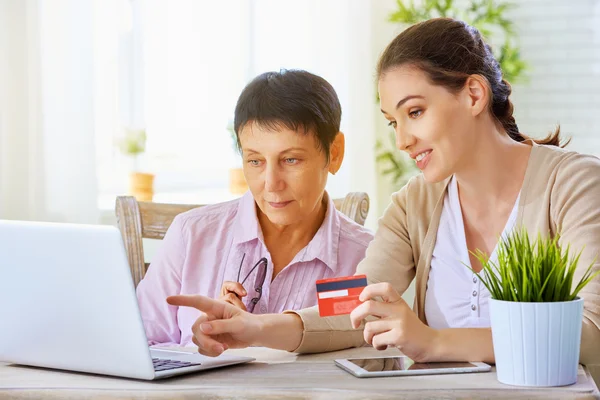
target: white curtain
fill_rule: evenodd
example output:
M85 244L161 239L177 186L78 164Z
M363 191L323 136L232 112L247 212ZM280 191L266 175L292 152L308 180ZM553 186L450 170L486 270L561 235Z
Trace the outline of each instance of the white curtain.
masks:
M94 141L93 64L93 32L92 5L90 1L68 0L0 0L0 218L68 222L97 223L98 217Z

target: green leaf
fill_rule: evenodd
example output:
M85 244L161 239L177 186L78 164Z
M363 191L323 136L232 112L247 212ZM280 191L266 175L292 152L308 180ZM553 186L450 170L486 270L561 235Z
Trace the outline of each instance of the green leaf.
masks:
M497 263L491 262L487 256L479 249L471 253L476 257L483 267L480 273L475 272L494 299L517 302L554 302L569 301L575 299L580 291L593 279L600 274L600 268L594 272L595 261L588 267L576 286L572 289L574 279L583 249L574 256L570 256L570 244L561 245L561 237L560 233L552 237L544 238L538 233L536 240L532 242L525 228L515 230L505 238L499 241L497 249Z
M118 148L124 155L135 156L139 155L145 151L146 141L146 134L145 130L141 129L125 129L123 136L117 139L116 143Z

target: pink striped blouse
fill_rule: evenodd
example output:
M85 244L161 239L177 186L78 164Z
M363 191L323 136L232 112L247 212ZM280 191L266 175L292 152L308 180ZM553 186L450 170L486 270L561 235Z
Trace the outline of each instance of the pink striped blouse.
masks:
M175 218L145 276L138 286L137 295L149 344L180 345L191 345L191 326L199 316L199 311L190 308L170 306L165 301L166 296L178 294L201 294L218 299L223 281L235 281L243 278L263 256L267 259L267 277L272 276L273 266L270 255L265 246L252 195L248 192L241 199L214 205L201 207L179 215ZM263 282L261 299L254 308L254 313L276 313L313 306L317 303L315 280L320 279L354 274L357 264L364 258L366 248L372 238L371 232L351 220L336 210L333 201L329 198L327 212L323 223L313 238L277 276L271 283L269 277ZM247 306L254 294L254 281L259 267L248 278L244 285L248 294L243 300Z

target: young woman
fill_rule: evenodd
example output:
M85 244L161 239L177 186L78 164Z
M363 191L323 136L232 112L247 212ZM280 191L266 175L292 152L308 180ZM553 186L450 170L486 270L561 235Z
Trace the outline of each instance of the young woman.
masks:
M235 109L234 127L244 163L244 174L250 190L239 200L198 208L177 216L166 234L160 250L136 290L149 344L191 345L192 334L191 326L201 313L197 310L170 306L164 301L167 296L181 294L199 294L215 298L220 297L238 308L255 314L274 313L313 306L317 303L315 280L354 274L373 236L370 232L338 212L325 190L328 175L339 171L344 155L344 135L340 132L341 106L333 87L322 78L308 72L296 70L262 74L249 83L240 96Z
M463 22L450 19L433 19L408 28L391 42L380 59L377 72L382 114L396 131L397 148L410 154L422 172L394 195L363 261L358 266L357 273L366 274L371 284L361 293L362 304L348 317L319 318L316 308L275 315L252 316L221 302L201 297L172 297L168 303L195 307L206 312L193 326L194 340L202 354L215 355L230 347L259 345L299 352L323 352L361 345L364 341L380 349L393 345L417 361L477 361L494 362L488 307L489 293L463 262L479 271L482 267L469 252L479 249L494 258L498 238L523 225L531 235L555 235L560 228L563 242L578 250L584 248L575 281L600 253L600 159L562 149L558 130L543 140L533 140L520 133L514 120L510 85L503 79L499 64L477 30ZM584 315L580 361L585 364L600 364L600 276L579 292L584 301ZM416 297L413 312L400 296L416 278ZM600 268L599 258L595 260L594 271Z

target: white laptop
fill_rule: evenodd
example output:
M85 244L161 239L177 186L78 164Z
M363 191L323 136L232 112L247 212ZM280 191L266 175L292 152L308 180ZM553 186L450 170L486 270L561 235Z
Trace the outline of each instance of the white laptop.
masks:
M213 359L194 353L160 350L148 347L122 239L118 229L111 226L84 225L0 220L0 361L26 365L149 380L253 361L253 358L222 355Z

